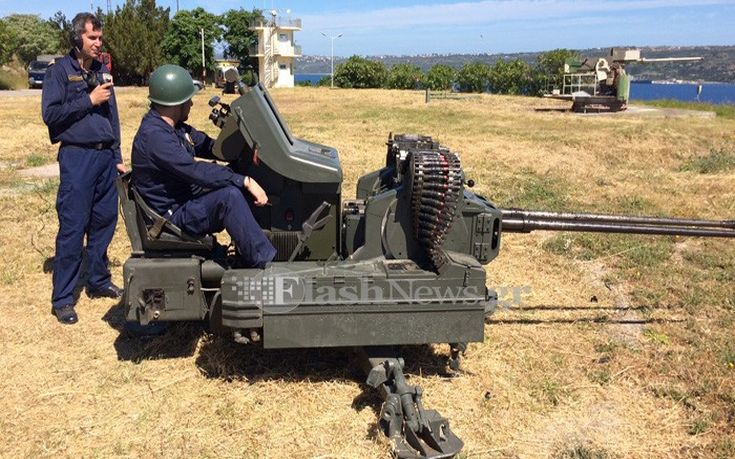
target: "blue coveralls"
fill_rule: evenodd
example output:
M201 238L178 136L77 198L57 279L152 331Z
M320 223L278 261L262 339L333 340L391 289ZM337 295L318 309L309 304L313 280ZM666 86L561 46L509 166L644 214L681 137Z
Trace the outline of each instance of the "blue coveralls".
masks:
M205 134L181 122L174 128L164 121L155 109L151 109L144 117L133 142L132 155L132 183L149 206L181 229L193 235L203 235L217 232L227 229L247 266L261 268L275 257L276 251L254 218L243 193L244 176L218 164L194 160L195 156L207 159L215 159L211 152L214 141Z
M52 305L57 308L74 303L73 292L79 278L85 234L88 273L87 290L102 290L110 286L110 274L107 264L107 248L112 239L117 220L116 164L121 163L119 118L114 93L108 102L97 106L92 105L87 84L82 80L82 69L73 51L50 66L45 75L42 96L42 117L48 127L51 143L61 143L57 157L60 168L60 182L56 204L59 223L54 261ZM106 71L98 61L94 61L90 71Z

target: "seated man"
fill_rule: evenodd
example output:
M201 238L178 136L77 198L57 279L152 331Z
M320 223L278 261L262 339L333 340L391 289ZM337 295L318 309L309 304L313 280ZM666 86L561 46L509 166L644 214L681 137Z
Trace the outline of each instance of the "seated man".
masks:
M172 223L190 234L201 235L227 230L242 256L246 266L262 268L275 257L276 251L254 218L243 193L242 187L251 194L257 207L265 205L268 199L265 192L256 181L217 164L194 160L195 156L212 159L213 139L185 124L192 106L192 97L197 91L188 72L177 65L163 65L152 73L149 86L150 111L145 115L134 139L132 151L132 183L149 206Z

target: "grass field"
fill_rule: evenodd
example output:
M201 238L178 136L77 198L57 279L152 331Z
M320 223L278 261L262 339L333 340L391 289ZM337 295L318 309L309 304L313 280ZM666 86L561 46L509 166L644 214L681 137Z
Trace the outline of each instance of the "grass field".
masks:
M486 327L486 341L469 347L460 378L443 377L447 345L407 350L409 382L423 386L425 406L437 409L451 420L453 429L466 443L462 458L525 457L590 458L735 457L735 242L724 240L540 233L504 236L501 257L486 267L490 287L530 287L522 305L498 312ZM61 327L50 314L51 275L44 268L54 253L56 181L22 180L17 169L53 162L56 156L40 118L40 95L25 97L0 97L0 260L0 295L4 319L0 334L0 456L354 458L386 457L389 442L375 430L380 399L366 388L348 353L339 350L266 352L213 337L197 324L174 327L165 337L141 340L121 334L122 312L112 301L79 299L80 324ZM585 116L534 109L560 107L550 100L483 95L474 100L424 102L420 92L299 88L272 92L295 135L339 148L345 174L344 197L353 197L358 176L382 166L388 132L413 132L431 135L460 153L467 176L478 182L474 190L501 205L560 210L593 210L728 219L735 215L735 119L623 115ZM124 157L129 155L132 139L146 108L145 89L119 89L118 97L122 123ZM121 269L130 249L121 220L110 249L113 277L121 285ZM196 96L191 122L215 136L216 128L207 120L210 92Z

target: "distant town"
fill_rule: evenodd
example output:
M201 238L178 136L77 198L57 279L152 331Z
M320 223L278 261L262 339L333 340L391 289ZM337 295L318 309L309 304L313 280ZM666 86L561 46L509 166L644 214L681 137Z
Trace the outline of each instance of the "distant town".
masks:
M626 67L635 80L697 81L735 83L735 46L708 46L674 47L663 46L651 47L638 47L647 58L700 56L704 58L702 62L682 63L631 64ZM435 64L446 64L456 68L462 67L465 63L477 61L491 65L501 59L520 59L532 64L541 52L528 52L524 53L498 54L436 54L409 56L368 56L369 59L382 62L389 67L399 63L415 64L425 71ZM330 56L315 56L305 55L295 60L295 74L328 74L330 70ZM606 56L609 52L609 48L578 49L581 56L593 58ZM335 57L335 65L347 59L342 57ZM622 47L634 47L631 45Z

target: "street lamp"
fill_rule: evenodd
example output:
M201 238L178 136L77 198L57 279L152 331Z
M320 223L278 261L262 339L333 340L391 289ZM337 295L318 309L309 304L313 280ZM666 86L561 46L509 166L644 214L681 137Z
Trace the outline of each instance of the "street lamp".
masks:
M327 35L323 32L320 34L327 38L331 39L331 87L333 90L334 86L334 40L343 36L343 34L341 33L335 36L329 36Z

